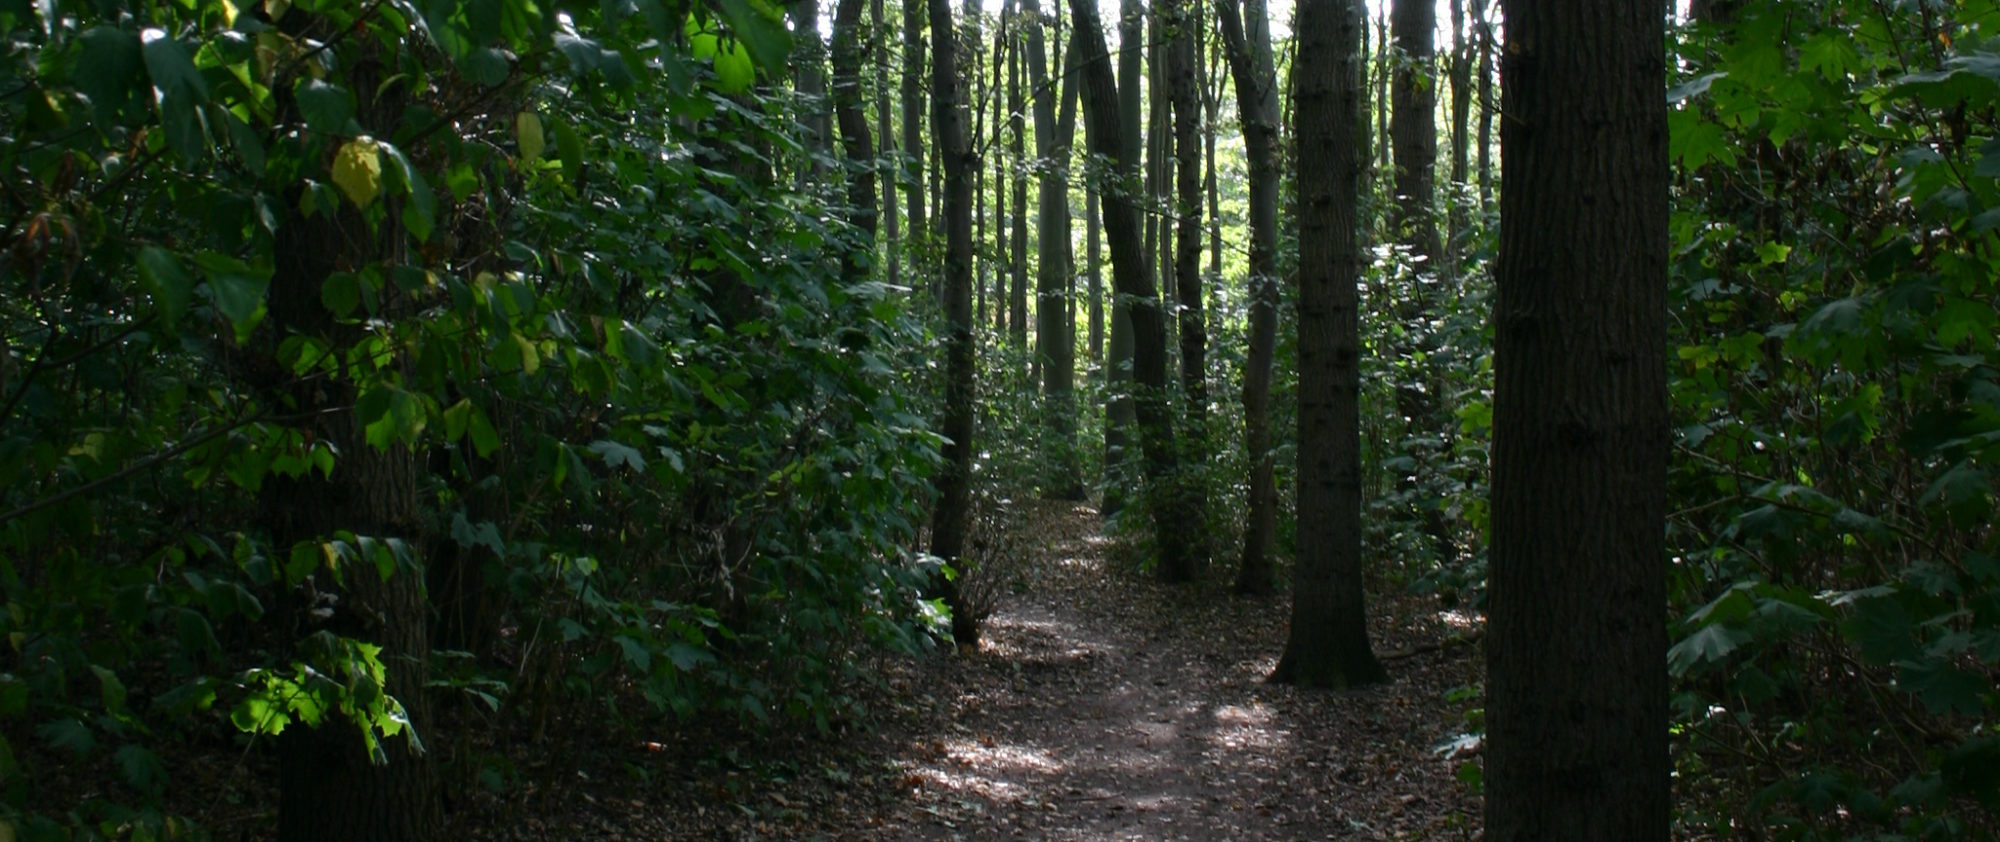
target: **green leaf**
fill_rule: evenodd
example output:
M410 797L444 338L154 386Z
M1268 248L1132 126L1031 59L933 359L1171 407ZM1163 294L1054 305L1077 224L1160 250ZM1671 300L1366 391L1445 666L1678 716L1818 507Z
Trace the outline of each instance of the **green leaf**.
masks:
M751 0L721 0L718 4L722 17L728 22L731 34L747 49L747 57L751 58L768 73L775 74L783 70L792 50L791 38L783 23L782 12L772 5Z
M476 452L482 458L490 457L500 446L500 438L483 411L474 407L468 430Z
M565 181L573 186L579 183L581 176L581 169L584 162L584 147L580 137L573 127L566 121L556 121L553 126Z
M96 748L96 738L89 728L82 722L74 718L62 718L45 723L37 729L37 734L52 748L67 751L79 759L91 753Z
M2000 805L2000 737L1980 736L1969 740L1947 754L1938 767L1946 786L1954 792L1975 798L1990 809Z
M392 164L391 172L396 175L407 198L402 219L405 229L420 242L428 241L435 226L436 200L433 191L421 174L411 163L403 151L394 145L385 142L378 145Z
M345 88L317 79L306 77L294 87L294 97L310 131L330 135L349 136L362 133L359 125L349 125L356 113L356 101L354 95Z
M750 54L743 46L742 42L738 41L731 44L729 49L718 52L714 60L719 89L725 93L734 94L748 91L755 81L755 72Z
M234 327L238 342L246 341L264 315L264 300L269 281L268 273L259 271L240 260L218 252L208 251L196 255L194 261L206 274L215 307Z
M1927 506L1941 505L1953 520L1962 526L1969 526L1986 522L1992 510L1991 484L1985 472L1967 459L1955 465L1935 480L1919 499L1919 504Z
M113 754L122 779L134 789L149 797L157 797L164 788L169 777L164 765L158 756L144 747L133 744L125 744Z
M205 107L209 98L208 88L194 64L189 49L162 29L149 27L141 35L144 62L158 95L158 110L168 141L185 160L192 162L204 156L209 148Z
M1672 647L1668 654L1670 673L1677 677L1683 675L1697 664L1722 662L1734 650L1750 639L1748 634L1719 624L1711 624L1700 629Z
M645 471L646 461L638 450L614 441L600 440L589 445L589 449L599 455L607 465L615 468L622 464L636 471Z
M343 319L350 317L361 304L361 295L358 278L350 272L336 272L327 276L321 287L321 301L324 307L338 318Z
M138 266L142 285L153 300L163 325L169 332L175 328L192 299L196 281L184 268L178 256L156 246L144 246L138 254Z
M106 24L85 31L77 40L81 54L88 58L77 63L74 73L77 86L90 100L99 121L108 124L116 123L118 114L135 99L135 94L148 88L145 72L145 63L139 36Z
M1992 684L1982 676L1972 674L1936 658L1899 663L1897 673L1898 683L1906 690L1917 695L1931 712L1942 715L1953 712L1976 716L1982 709L1982 695L1992 690Z
M114 715L123 713L127 697L127 690L114 671L94 664L90 668L99 681L101 701L106 711Z
M538 115L531 111L522 111L516 115L516 127L517 145L521 158L527 161L534 161L540 159L546 147L546 142L541 121Z

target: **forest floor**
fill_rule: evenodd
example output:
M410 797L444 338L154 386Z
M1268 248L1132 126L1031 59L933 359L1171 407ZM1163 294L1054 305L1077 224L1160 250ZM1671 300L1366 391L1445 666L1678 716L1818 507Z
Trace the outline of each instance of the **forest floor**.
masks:
M1101 536L1096 512L1069 504L1035 503L1025 519L1028 535L977 651L883 662L884 682L863 694L871 721L846 733L766 737L732 748L714 734L541 753L523 771L532 783L461 813L459 820L473 839L970 840L1472 839L1478 836L1480 801L1455 774L1469 758L1446 748L1464 729L1468 705L1451 691L1483 680L1478 648L1451 643L1477 633L1477 618L1437 610L1434 599L1374 593L1371 634L1392 675L1386 685L1348 692L1306 692L1264 683L1285 638L1288 602L1230 596L1221 582L1168 588L1116 558L1120 545Z
M1456 776L1478 747L1457 742L1476 703L1453 691L1483 682L1476 616L1439 610L1434 598L1408 595L1400 586L1371 587L1371 637L1391 676L1384 685L1346 692L1303 691L1265 683L1286 638L1289 600L1233 596L1221 574L1191 586L1165 587L1137 568L1131 543L1104 538L1097 512L1074 504L1025 502L1003 562L994 562L998 599L979 648L922 657L880 656L856 671L881 677L853 691L862 714L823 733L808 725L758 734L713 721L656 733L583 703L553 712L541 741L511 719L455 728L467 738L438 749L447 769L448 838L472 840L1058 840L1454 840L1479 838L1481 799ZM275 767L266 753L225 750L186 758L180 808L220 839L267 839L275 822Z

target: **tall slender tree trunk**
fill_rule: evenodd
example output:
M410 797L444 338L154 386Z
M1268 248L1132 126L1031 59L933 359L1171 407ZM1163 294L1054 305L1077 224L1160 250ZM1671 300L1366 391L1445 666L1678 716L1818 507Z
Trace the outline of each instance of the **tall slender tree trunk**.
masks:
M971 46L970 61L965 76L969 81L971 92L969 103L973 115L972 138L983 138L986 114L983 104L986 91L983 72L986 49L982 28L983 13L975 7L967 11L968 42ZM977 244L986 242L986 171L976 151L973 156L974 199L973 219L976 227L973 242ZM987 318L987 272L993 268L993 259L980 257L976 247L973 257L973 280L977 301L976 324L985 325Z
M1177 326L1175 305L1177 275L1174 269L1173 221L1169 213L1174 186L1172 182L1173 150L1172 109L1168 85L1169 43L1161 9L1158 0L1148 15L1147 68L1146 84L1147 102L1146 138L1148 159L1146 165L1148 201L1145 217L1150 280L1160 292L1170 350L1174 345Z
M921 241L929 236L925 197L923 122L925 103L924 87L921 82L926 57L925 10L922 0L903 0L903 71L901 89L902 145L907 155L910 178L907 194L907 214L909 234L912 240ZM885 115L883 130L886 144L887 128Z
M1376 54L1376 69L1372 79L1375 97L1375 120L1376 126L1374 148L1376 155L1376 169L1386 171L1391 163L1390 112L1389 90L1395 59L1392 49L1389 16L1391 2L1379 5L1375 24L1378 47ZM1371 81L1364 69L1364 84ZM1364 23L1363 40L1367 36Z
M1087 343L1091 366L1103 377L1104 355L1104 303L1100 265L1102 261L1099 217L1099 180L1093 167L1087 178L1085 205L1086 227L1086 260L1088 311Z
M806 161L795 172L795 184L805 185L824 175L823 159L831 152L832 132L825 72L827 48L819 33L820 0L799 0L787 10L793 19L794 48L792 56L795 88L798 98Z
M1491 25L1487 18L1488 0L1473 0L1474 29L1477 40L1477 99L1480 105L1477 136L1477 177L1480 208L1483 214L1491 202L1491 183L1492 117L1494 113L1492 60L1494 45L1494 38Z
M1010 44L1007 102L1010 135L1008 167L1011 173L1013 219L1009 266L1012 274L1009 303L1009 335L1014 347L1024 353L1028 350L1028 294L1027 211L1028 179L1023 164L1026 160L1026 104L1023 88L1023 40L1020 29L1021 22L1017 20Z
M1069 280L1070 220L1068 201L1068 164L1074 131L1076 84L1062 85L1059 92L1049 70L1042 17L1037 0L1022 0L1028 24L1028 76L1034 92L1034 127L1038 180L1038 252L1035 355L1041 377L1045 439L1042 453L1052 468L1047 493L1055 499L1080 500L1084 494L1077 454L1074 403L1074 331L1070 325L1066 293ZM1062 60L1057 71L1074 67L1074 60Z
M982 147L993 149L994 197L994 225L993 250L996 273L993 298L996 331L1004 335L1008 332L1008 283L1012 273L1007 231L1010 218L1007 211L1008 177L1003 141L1007 121L1004 114L1006 86L1005 71L1012 51L1011 27L1015 0L1004 0L998 21L993 58L993 79L989 94L993 101L993 132L991 142L982 141Z
M1174 263L1181 367L1180 378L1185 420L1183 453L1188 465L1206 464L1210 457L1207 439L1206 330L1201 269L1202 256L1203 192L1200 137L1203 111L1197 82L1198 64L1194 34L1200 23L1193 0L1168 0L1167 10L1175 35L1163 47L1166 59L1164 73L1172 109L1172 132L1174 137L1176 246ZM1198 516L1205 516L1209 504L1204 483L1188 480L1174 491L1187 497L1186 508ZM1169 569L1163 564L1159 572L1166 581L1187 581L1197 573L1191 568ZM1204 525L1196 533L1206 542L1210 531ZM1205 558L1210 554L1205 548L1194 555Z
M976 387L975 345L971 308L971 169L975 161L965 130L965 110L960 85L954 22L949 0L927 0L933 50L931 104L931 123L948 187L939 211L944 218L946 238L944 273L946 336L946 387L944 419L940 429L946 440L943 452L945 464L938 483L939 498L932 522L932 553L948 563L957 564L963 553L970 518ZM977 645L980 618L973 616L953 581L940 575L933 584L952 611L953 640L961 647Z
M1121 0L1120 43L1116 77L1117 123L1122 127L1116 152L1101 157L1112 166L1110 179L1101 186L1098 220L1101 226L1115 199L1131 204L1139 201L1138 163L1143 146L1139 128L1142 112L1143 41L1147 16L1140 0ZM1133 361L1131 302L1122 295L1114 278L1106 364L1110 385L1105 428L1107 477L1102 512L1108 517L1122 510L1128 470L1128 435L1136 421L1131 393ZM1081 19L1073 16L1078 39L1085 38ZM1148 254L1142 254L1141 261L1150 261ZM1086 78L1089 69L1080 64ZM1090 118L1086 101L1086 125ZM1141 273L1151 271L1142 264ZM1090 89L1085 81L1086 100Z
M875 151L864 107L860 78L864 47L861 30L861 18L864 0L838 0L832 27L833 104L843 150L849 163L847 189L850 220L864 235L866 247L848 248L842 256L842 276L849 283L865 280L873 267L878 216L877 205ZM878 12L882 0L872 0Z
M1197 565L1199 513L1186 510L1187 497L1174 491L1181 481L1172 416L1165 398L1166 374L1164 318L1145 272L1139 210L1130 191L1120 191L1104 196L1105 233L1111 256L1114 286L1122 299L1128 299L1133 340L1133 371L1137 396L1135 410L1144 460L1159 564L1162 568L1193 569ZM1137 156L1123 156L1127 149L1115 104L1120 102L1094 0L1070 0L1083 84L1087 142L1094 154L1118 161L1118 169L1129 178L1136 170Z
M1394 40L1391 131L1395 168L1392 226L1397 241L1409 248L1412 260L1406 291L1395 305L1397 321L1407 326L1394 352L1409 363L1407 376L1395 384L1395 401L1404 427L1400 449L1417 462L1417 468L1403 473L1402 486L1405 498L1415 501L1414 513L1432 553L1447 560L1455 554L1440 500L1421 498L1419 480L1432 472L1439 453L1433 443L1441 426L1427 362L1434 345L1428 325L1433 316L1438 259L1442 251L1434 209L1436 149L1435 41L1435 0L1395 0L1391 13L1392 36Z
M1496 266L1495 369L1485 831L1494 842L1668 839L1671 826L1665 551L1664 545L1670 429L1666 381L1670 198L1663 14L1658 0L1502 0L1508 40L1503 59L1501 222Z
M1364 74L1358 55L1366 21L1361 0L1301 0L1297 8L1297 118L1299 214L1299 363L1298 532L1290 635L1270 680L1310 687L1345 688L1380 682L1387 676L1372 652L1367 630L1360 540L1362 497L1360 468L1358 287L1362 262L1359 210L1367 150Z
M1469 217L1465 191L1469 173L1471 78L1473 47L1467 36L1464 5L1466 0L1450 0L1449 6L1452 17L1452 49L1449 71L1451 86L1451 139L1447 226L1443 258L1445 282L1456 285L1460 277L1469 225Z
M888 51L880 44L890 29L882 0L871 0L871 15L873 27L869 41L874 45L877 129L885 153L879 162L881 195L878 214L886 231L887 282L892 285L900 284L902 253L896 199L899 155L895 154L895 144L889 123ZM921 89L920 80L911 78L921 70L905 62L902 83L906 103L912 86ZM908 4L914 4L918 0L904 0Z
M1269 594L1274 588L1272 559L1277 509L1269 409L1281 280L1277 272L1279 175L1277 95L1267 0L1246 0L1247 20L1243 19L1234 0L1219 0L1221 28L1231 67L1246 150L1248 172L1250 247L1248 281L1250 296L1248 345L1242 394L1245 417L1245 446L1250 465L1246 523L1236 589L1247 594Z

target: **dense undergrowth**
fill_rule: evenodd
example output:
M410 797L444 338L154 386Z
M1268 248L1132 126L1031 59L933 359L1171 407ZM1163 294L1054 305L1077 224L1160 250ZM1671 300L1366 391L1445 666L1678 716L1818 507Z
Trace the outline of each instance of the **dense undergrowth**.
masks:
M617 722L709 718L823 728L845 713L858 652L932 649L943 609L924 595L937 562L921 554L938 457L939 345L934 302L919 289L839 280L843 253L875 255L833 183L858 166L803 142L797 118L819 105L753 79L782 68L788 46L773 6L735 0L687 9L652 3L0 3L0 504L0 821L26 838L181 837L170 759L204 751L270 751L285 728L344 727L371 748L455 737L426 731L423 709L451 706L456 724L542 729L553 709L586 706ZM1991 839L2000 795L2000 559L1991 474L1999 445L2000 73L1993 3L1737 3L1675 32L1673 349L1674 456L1669 529L1676 761L1683 833L1802 839ZM1482 605L1490 403L1490 205L1459 184L1437 216L1465 220L1449 270L1413 259L1380 222L1364 295L1363 453L1373 585L1436 593L1445 608ZM1056 458L1026 350L982 331L977 507L964 581L977 606L1010 587L1011 501L1049 492L1075 464L1098 493L1137 484L1139 471L1102 449L1112 381L1094 360L1079 381L1076 453ZM1209 403L1185 481L1204 490L1217 577L1236 559L1247 465L1235 396L1244 354L1240 184L1221 202L1229 252L1210 312ZM1280 340L1273 414L1281 495L1296 453L1293 348ZM389 619L362 580L421 581L422 610ZM401 456L404 474L350 486L363 452ZM448 777L507 786L478 754L456 753ZM383 620L426 628L420 651L383 648ZM311 229L323 272L299 274L294 232ZM903 242L915 275L936 269L933 241ZM418 698L387 692L397 671L424 677ZM335 526L296 535L307 508ZM103 787L55 790L80 770ZM1370 220L1390 204L1378 177Z

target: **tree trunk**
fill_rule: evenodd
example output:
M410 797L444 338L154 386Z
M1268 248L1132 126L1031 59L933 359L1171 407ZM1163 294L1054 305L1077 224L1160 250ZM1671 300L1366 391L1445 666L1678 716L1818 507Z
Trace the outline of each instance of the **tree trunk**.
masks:
M1377 156L1376 169L1386 171L1391 162L1389 81L1392 77L1395 57L1391 50L1389 14L1388 4L1379 5L1375 22L1378 47L1376 58L1377 70L1372 79L1375 97L1375 117L1376 127L1374 148ZM1364 82L1370 81L1364 68ZM1365 23L1363 37L1365 42Z
M1451 86L1451 150L1446 240L1443 253L1444 279L1448 284L1456 284L1460 277L1469 225L1469 215L1464 191L1469 175L1471 76L1473 48L1466 35L1464 0L1449 0L1452 19L1452 49L1449 71Z
M993 140L985 146L994 150L994 229L993 250L996 273L993 298L996 331L1004 335L1009 331L1008 284L1012 271L1009 255L1007 196L1009 185L1003 143L1007 121L1004 112L1006 85L1005 72L1012 49L1010 34L1015 0L1005 0L1000 13L993 56L993 81L989 94L993 100Z
M1026 160L1026 105L1023 88L1023 44L1019 27L1021 22L1017 20L1010 44L1007 101L1010 136L1008 167L1012 172L1012 205L1013 210L1010 266L1009 334L1013 347L1025 353L1028 349L1027 340L1028 297L1027 214L1028 179L1022 163Z
M921 77L925 62L926 48L924 3L919 0L903 0L903 74L901 82L901 106L903 145L910 177L907 193L907 214L909 235L914 242L926 239L929 233L925 199L925 156L922 135L925 98ZM888 130L886 110L882 119L885 139Z
M1299 395L1297 551L1290 636L1271 681L1309 687L1345 688L1380 682L1387 676L1373 654L1367 631L1361 559L1361 492L1359 426L1359 356L1358 287L1362 262L1359 209L1368 133L1362 106L1366 92L1358 51L1365 20L1361 0L1302 0L1297 7L1297 120L1299 213Z
M806 161L796 172L796 183L802 187L825 175L824 159L829 153L832 133L825 73L827 49L819 34L820 0L799 0L788 9L793 22L795 44L792 56L795 90L799 98Z
M1175 275L1181 371L1180 378L1185 420L1183 457L1189 465L1206 464L1210 458L1207 439L1206 330L1201 270L1203 209L1203 192L1201 155L1202 109L1199 97L1194 32L1200 25L1192 0L1169 0L1167 11L1176 34L1165 46L1165 77L1172 109L1175 169ZM1206 485L1190 478L1176 490L1187 497L1185 508L1200 517L1208 512ZM1191 580L1196 572L1193 568L1170 569L1163 564L1159 572L1164 581L1177 582ZM1194 533L1206 543L1209 533L1205 521ZM1207 558L1209 551L1199 548L1192 557Z
M1158 300L1145 273L1138 208L1130 191L1117 191L1104 197L1105 232L1111 255L1114 288L1129 304L1133 349L1133 377L1137 393L1135 411L1145 463L1151 516L1162 569L1195 569L1200 513L1186 510L1187 495L1177 492L1181 482L1172 417L1165 399L1166 376L1164 323ZM1119 101L1094 0L1070 0L1084 86L1087 141L1095 155L1116 159L1125 148L1115 103ZM1136 167L1136 157L1119 159L1118 168L1129 177Z
M1099 218L1099 198L1098 179L1093 169L1086 181L1086 271L1088 275L1088 351L1092 367L1103 377L1104 355L1104 315L1102 279L1100 265L1102 259Z
M877 96L876 127L885 153L878 165L881 195L878 213L884 223L888 269L886 280L891 285L901 284L902 249L896 200L899 157L890 128L890 112L887 50L877 48L875 52L875 79ZM889 30L883 0L872 0L870 12L874 27L872 43L878 40ZM906 109L912 87L920 90L919 82L914 76L920 72L921 60L915 68L905 59L902 82ZM911 140L918 146L906 146L905 150L920 149L921 138ZM906 0L906 4L914 4L915 0ZM911 234L917 233L913 224ZM856 160L850 155L850 163Z
M368 560L345 571L341 584L315 573L315 587L339 601L326 603L331 615L316 618L301 610L288 621L302 637L293 641L294 657L324 666L318 631L379 645L378 659L387 668L382 691L402 704L409 721L408 732L381 740L385 764L372 763L353 720L334 711L316 729L297 722L276 739L279 763L278 839L282 842L313 842L367 838L403 842L431 839L441 823L440 793L433 759L419 748L419 739L437 744L427 701L430 610L420 558L383 580ZM370 445L355 410L358 388L347 379L252 383L268 406L281 406L305 419L300 425L308 439L333 443L339 460L331 474L273 475L264 482L258 513L274 547L287 551L300 541L327 541L339 529L380 541L398 538L408 548L426 546L421 484L425 460L400 443L381 450ZM308 217L290 213L275 234L276 269L266 306L271 348L291 337L307 336L334 349L348 349L367 337L361 326L339 323L322 303L323 282L334 272L393 266L408 259L400 225L371 226L345 202L340 210ZM355 120L387 137L395 132L407 103L406 86L382 85L384 95L364 99ZM380 56L368 56L350 73L357 90L377 90ZM395 310L408 305L391 297L382 306Z
M971 138L983 138L986 113L981 104L987 94L984 83L983 64L985 53L984 39L981 24L983 17L978 8L968 10L969 41L972 46L971 59L966 76L971 86L971 110L974 116ZM986 242L986 170L975 153L973 161L975 207L973 213L976 229L973 242L977 244ZM976 324L983 325L987 319L987 272L993 269L993 260L979 257L976 248L973 257L973 281L977 299Z
M927 0L933 49L931 123L948 187L939 210L945 221L946 244L944 274L946 335L945 410L941 432L946 439L943 451L945 464L938 482L939 500L933 516L931 552L953 565L962 557L970 518L976 385L975 349L971 308L971 170L974 160L965 132L965 117L958 79L957 48L949 0ZM938 575L932 585L951 609L953 640L961 647L976 646L981 618L973 617L952 580Z
M1496 842L1669 839L1671 816L1664 533L1670 435L1666 373L1670 200L1663 16L1658 0L1502 0L1508 40L1503 59L1501 224L1496 266L1494 431L1488 675L1487 838Z
M1474 27L1476 32L1478 54L1477 61L1477 97L1480 107L1477 136L1477 177L1480 208L1483 214L1491 202L1491 138L1492 117L1494 113L1492 60L1494 39L1490 23L1486 18L1489 0L1473 0Z
M846 249L842 259L842 276L847 283L855 283L866 279L874 261L877 224L875 153L860 86L860 71L864 56L860 30L863 0L838 0L832 30L833 104L844 153L850 163L847 190L850 219L866 240L865 248ZM873 0L878 11L881 0Z
M1097 218L1101 227L1115 200L1122 200L1128 207L1138 200L1139 180L1136 175L1143 145L1139 128L1142 112L1143 41L1147 14L1139 0L1121 0L1120 51L1117 66L1117 124L1123 127L1116 152L1101 157L1112 166L1109 182L1101 185ZM1106 446L1105 463L1107 476L1102 513L1109 518L1122 510L1129 457L1128 436L1136 421L1131 393L1133 362L1131 303L1120 293L1114 276L1106 367L1110 384L1105 426ZM1073 17L1079 45L1087 46L1079 19ZM1088 100L1088 67L1081 67ZM1141 261L1150 261L1150 255L1142 252ZM1086 102L1086 126L1090 119ZM1142 265L1141 273L1150 271Z
M1405 425L1398 448L1415 461L1417 468L1400 473L1404 497L1415 502L1411 515L1420 526L1434 557L1450 560L1453 544L1438 500L1419 500L1419 479L1433 472L1438 449L1417 443L1435 441L1440 425L1428 365L1433 344L1428 324L1434 311L1432 288L1437 279L1435 262L1441 253L1434 210L1436 149L1434 49L1435 0L1394 0L1391 25L1394 43L1391 135L1394 146L1394 211L1391 228L1399 242L1409 248L1412 259L1406 292L1397 298L1395 317L1406 327L1394 349L1397 356L1410 362L1405 377L1395 384L1396 408Z
M1076 501L1085 497L1077 458L1074 402L1074 332L1069 320L1067 288L1069 283L1070 219L1068 200L1068 165L1075 124L1075 84L1064 85L1058 93L1049 71L1041 13L1036 0L1022 0L1028 20L1028 71L1034 95L1035 150L1038 160L1038 252L1035 357L1042 378L1044 434L1043 455L1052 469L1044 492L1054 499ZM1075 66L1073 58L1058 64L1058 72Z
M1271 555L1275 538L1277 502L1272 459L1269 405L1281 280L1277 273L1279 175L1277 156L1277 97L1266 0L1247 0L1248 21L1242 19L1235 0L1220 0L1221 27L1229 58L1245 144L1248 172L1250 245L1248 283L1250 293L1249 332L1242 398L1245 415L1245 445L1250 464L1247 516L1236 590L1250 594L1269 594L1274 588Z

